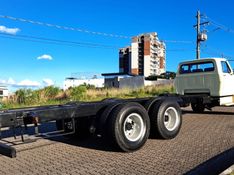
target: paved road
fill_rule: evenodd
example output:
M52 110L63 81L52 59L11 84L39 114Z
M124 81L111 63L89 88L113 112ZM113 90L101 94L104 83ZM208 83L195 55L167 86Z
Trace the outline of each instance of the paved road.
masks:
M132 153L124 153L116 152L104 143L98 138L89 139L81 141L73 141L63 138L59 138L56 140L40 140L36 142L25 145L14 146L17 148L17 158L9 158L4 156L0 156L0 174L41 174L89 174L97 175L102 174L182 174L190 171L204 162L228 150L233 152L234 146L234 109L230 108L214 108L213 112L207 112L204 114L194 114L188 109L184 110L182 130L179 135L173 140L159 140L149 139L144 147L139 151Z

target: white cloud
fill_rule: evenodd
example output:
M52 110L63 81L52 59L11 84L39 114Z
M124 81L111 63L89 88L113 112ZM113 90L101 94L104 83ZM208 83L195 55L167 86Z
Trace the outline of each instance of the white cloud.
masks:
M40 83L36 81L33 81L26 79L24 80L23 80L13 86L24 87L39 87L41 84Z
M14 85L15 83L15 81L11 78L10 78L7 80L1 79L0 82L1 84L10 85Z
M1 84L6 84L6 80L2 80L1 78L0 83Z
M18 28L8 28L5 26L0 26L0 32L2 33L13 34L14 35L20 31L20 29Z
M54 85L54 81L50 79L43 79L43 84L46 86L50 86Z
M10 77L11 78L5 79L0 79L0 85L2 84L10 87L19 88L39 88L45 86L45 87L49 86L53 86L55 84L53 80L48 78L44 78L41 83L39 81L35 81L27 79L21 80L23 81L16 82L14 79Z
M51 55L45 54L42 55L36 58L39 60L43 59L46 60L52 60L53 59Z

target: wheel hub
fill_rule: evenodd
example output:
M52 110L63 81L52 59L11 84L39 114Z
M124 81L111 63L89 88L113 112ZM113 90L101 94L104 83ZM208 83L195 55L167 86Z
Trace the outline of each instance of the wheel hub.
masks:
M169 120L169 116L167 115L165 115L165 122L168 122Z
M124 122L123 128L124 130L124 134L126 138L130 141L134 141L132 142L139 140L144 134L146 130L145 127L142 117L138 114L137 113L133 113L128 116L127 117Z
M126 123L126 130L132 130L134 125L133 121L132 123L127 122L129 123Z
M167 108L164 114L164 126L165 126L167 130L172 131L179 126L180 118L179 120L179 115L177 111L174 107L170 107L168 108Z

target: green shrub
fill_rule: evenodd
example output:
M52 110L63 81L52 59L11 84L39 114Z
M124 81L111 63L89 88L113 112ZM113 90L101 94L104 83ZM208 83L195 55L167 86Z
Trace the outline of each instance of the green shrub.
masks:
M76 100L75 101L84 99L85 95L87 91L87 90L86 86L82 85L81 85L77 87L73 87L69 89L70 93L70 97L72 100Z
M39 98L35 90L34 92L32 89L20 89L15 92L16 102L19 104L34 104L38 102Z
M50 99L52 98L53 99L59 94L60 90L58 87L52 86L47 86L49 87L45 87L43 90L45 94L46 99L47 98L51 98Z
M26 103L27 89L20 89L15 92L16 98L17 103L20 104L25 104Z

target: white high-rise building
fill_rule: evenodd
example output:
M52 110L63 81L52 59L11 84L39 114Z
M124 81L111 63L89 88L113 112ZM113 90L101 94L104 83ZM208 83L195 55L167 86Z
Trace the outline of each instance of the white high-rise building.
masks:
M132 37L132 42L130 47L123 48L119 50L119 67L120 73L125 73L135 75L141 75L147 77L153 75L160 75L160 74L165 72L165 44L161 41L159 41L156 31L152 33L147 33Z

